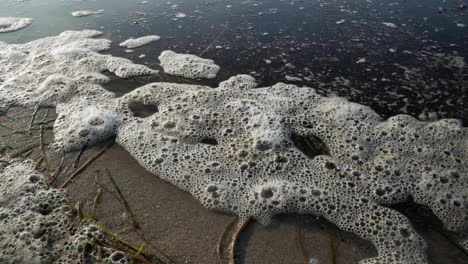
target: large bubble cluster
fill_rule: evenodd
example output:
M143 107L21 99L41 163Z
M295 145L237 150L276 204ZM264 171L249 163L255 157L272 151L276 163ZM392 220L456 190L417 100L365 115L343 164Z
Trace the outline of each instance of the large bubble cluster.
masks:
M280 83L271 87L255 88L253 77L240 75L220 84L219 88L161 83L154 83L135 90L119 100L157 105L159 111L148 118L136 118L123 124L118 132L118 141L149 171L193 194L202 204L211 209L233 212L245 218L251 216L266 224L272 215L283 212L321 215L345 230L353 232L373 242L379 253L379 257L362 261L362 263L425 263L425 244L404 216L383 206L403 202L412 197L418 203L429 206L451 231L461 231L467 228L468 187L466 170L468 142L467 130L456 120L442 120L434 122L421 122L410 116L400 115L384 120L369 108L338 97L322 97L310 88L301 88ZM293 138L306 138L326 146L326 151L322 150L311 156L303 152Z
M468 223L468 205L468 131L457 120L447 119L431 122L422 122L410 116L398 115L385 120L368 107L337 97L327 97L317 94L314 89L279 83L270 87L257 88L253 76L239 75L223 82L216 88L197 85L166 83L151 83L118 98L98 85L107 80L99 73L106 69L124 77L134 74L152 73L150 69L121 59L95 53L110 45L106 40L91 39L97 32L65 32L57 37L44 39L22 45L7 45L7 66L0 69L0 98L14 98L14 103L26 105L36 103L57 105L58 119L54 125L56 145L65 149L77 149L115 135L118 143L125 147L147 170L190 193L207 208L235 213L242 218L253 217L262 223L268 223L271 217L278 213L295 213L321 215L340 227L372 242L378 250L378 257L361 261L361 263L426 263L425 241L415 232L406 216L384 206L411 200L431 208L449 230L465 231ZM51 60L46 53L34 56L25 53L27 49L34 51L46 43L56 44ZM151 107L153 114L141 116L132 112L135 105ZM20 62L25 58L37 63L35 68ZM10 57L15 68L8 66ZM119 62L118 66L110 62Z
M22 161L18 159L8 159L0 154L0 263L92 263L97 257L96 241L105 241L105 236L97 226L86 224L78 224L74 221L75 213L71 207L66 203L64 191L48 187L42 174L36 171L32 161ZM128 258L124 257L122 262L112 262L112 255L119 252L108 252L104 255L110 259L109 263L128 263Z

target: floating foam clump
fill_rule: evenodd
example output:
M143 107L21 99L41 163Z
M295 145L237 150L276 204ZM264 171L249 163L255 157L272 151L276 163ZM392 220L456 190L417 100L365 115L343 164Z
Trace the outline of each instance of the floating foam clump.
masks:
M89 16L95 14L99 14L103 13L104 10L102 9L96 11L86 10L75 11L71 13L72 16L77 17L82 17Z
M119 46L131 49L140 47L148 44L152 42L157 41L161 38L160 37L155 35L148 35L150 36L146 36L134 39L132 38L128 39L123 42L119 44Z
M171 75L183 77L193 79L203 78L210 79L215 78L220 68L219 66L215 64L213 60L205 59L199 57L194 55L186 54L179 54L169 50L167 50L162 52L160 56L158 57L165 72Z
M45 184L43 175L34 170L34 163L30 161L11 160L0 155L0 263L10 264L17 263L91 263L96 259L97 249L95 245L97 241L106 242L104 235L98 227L84 224L78 227L73 221L74 212L65 202L65 193L61 190L50 188ZM105 257L110 258L116 252L106 252ZM111 261L107 263L115 263Z
M33 20L32 18L27 18L7 17L0 17L0 33L3 33L16 31L24 28L32 24Z

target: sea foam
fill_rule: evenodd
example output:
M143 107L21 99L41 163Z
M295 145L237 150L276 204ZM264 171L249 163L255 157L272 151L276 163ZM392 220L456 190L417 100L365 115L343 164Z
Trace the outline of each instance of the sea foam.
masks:
M97 53L109 48L110 41L92 38L100 34L95 31L67 31L58 36L16 45L3 44L0 53L0 106L23 105L56 105L58 117L54 125L55 146L67 150L94 144L112 136L146 169L191 194L209 209L235 213L243 219L251 217L266 225L273 215L280 213L312 214L322 216L343 229L371 241L376 248L379 256L361 261L361 263L427 263L425 243L405 216L385 206L412 200L430 208L449 230L460 232L468 227L468 131L458 120L446 119L430 122L422 122L410 116L398 115L385 120L370 108L338 97L327 97L316 93L314 89L281 83L271 86L258 88L254 78L248 75L238 75L220 83L218 87L169 83L150 83L118 98L100 86L108 80L101 72L110 71L121 77L156 73L149 68L124 59ZM189 55L164 52L160 58L166 72L197 78L216 75L218 69L214 62ZM131 106L136 104L150 105L155 112L143 118L134 113Z

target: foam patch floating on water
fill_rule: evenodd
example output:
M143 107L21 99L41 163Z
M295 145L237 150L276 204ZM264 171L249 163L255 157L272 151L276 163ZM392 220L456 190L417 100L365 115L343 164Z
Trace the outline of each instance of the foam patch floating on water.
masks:
M32 24L33 20L32 18L28 18L8 17L0 17L0 33L4 33L16 31L24 28L27 27Z
M215 64L213 60L208 59L204 59L194 55L188 54L179 54L169 50L167 50L162 52L160 56L158 57L165 72L170 75L179 76L192 79L196 79L201 78L210 79L215 78L220 68L219 66Z
M150 36L146 36L134 39L135 38L132 38L128 39L123 42L120 43L119 46L131 49L140 47L156 41L160 40L160 37L156 35L148 35Z
M95 11L89 10L85 10L75 11L71 13L72 16L77 17L82 17L89 16L95 14L101 14L105 11L102 9Z

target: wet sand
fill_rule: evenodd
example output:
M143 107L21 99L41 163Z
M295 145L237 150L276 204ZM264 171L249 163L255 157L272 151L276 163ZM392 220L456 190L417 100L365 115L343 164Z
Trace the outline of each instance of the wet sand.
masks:
M216 248L218 238L226 224L234 220L235 216L226 213L209 211L198 203L191 195L180 190L146 171L118 144L114 144L110 149L66 187L69 199L74 202L81 201L84 212L91 212L97 189L95 174L99 169L98 181L109 190L114 189L104 171L108 168L130 206L145 238L178 263L217 263ZM299 241L302 236L303 245L308 255L319 259L320 263L356 263L361 259L376 256L376 251L370 243L352 234L340 230L324 219L313 216L279 215L273 219L270 225L264 226L254 222L250 223L241 234L236 249L236 263L304 263ZM450 241L456 239L456 235L443 230L439 221L422 208L406 205L394 207L409 217L416 229L428 243L428 255L429 263L439 264L452 263L467 263L468 257ZM101 224L136 245L142 244L142 240L131 228L123 206L110 194L104 191L100 201L92 214ZM4 127L0 127L0 145L10 153L14 152L9 147L17 149L39 142L39 125L33 125L33 134L23 133L16 133L4 136L13 132ZM17 131L28 130L33 109L13 108L5 115L0 116L1 124ZM104 142L85 151L79 161L78 168L108 143ZM47 146L47 155L51 168L56 168L62 156ZM44 119L46 109L40 109L36 117L36 124L43 120L51 120L55 114L54 109L49 109L49 115ZM59 187L76 168L70 167L69 171L63 171L52 186ZM75 162L79 152L66 153L65 167L70 166ZM45 132L45 142L49 144L52 140L52 131L48 128ZM230 239L228 234L223 243L225 256ZM37 148L28 158L37 159L39 152ZM43 127L51 127L50 122ZM152 248L147 247L150 253Z

